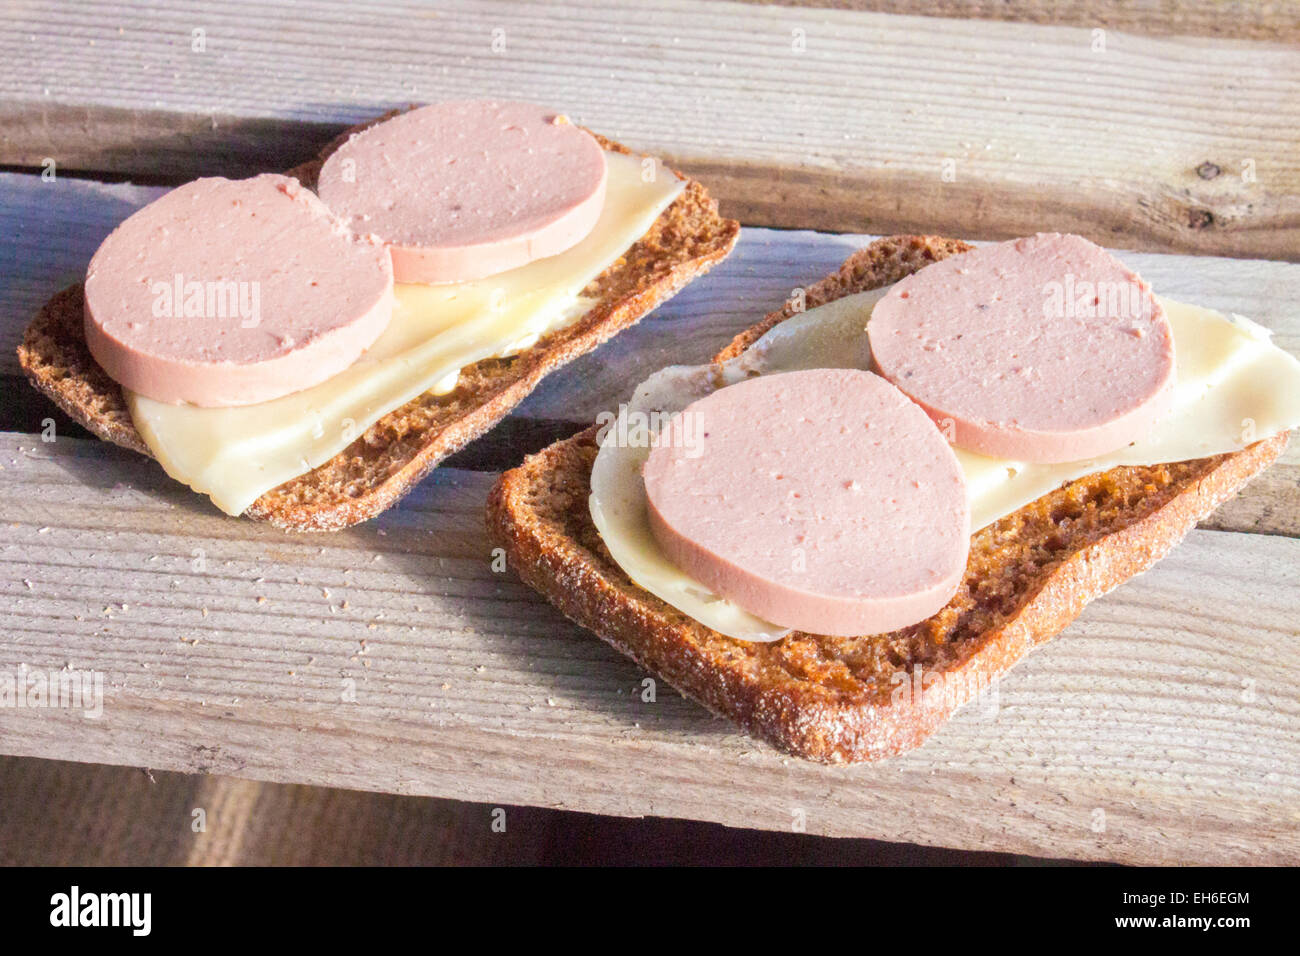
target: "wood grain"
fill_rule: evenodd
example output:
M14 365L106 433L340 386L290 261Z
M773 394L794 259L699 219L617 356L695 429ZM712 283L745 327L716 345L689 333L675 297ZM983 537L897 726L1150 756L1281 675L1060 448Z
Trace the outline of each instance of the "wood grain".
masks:
M661 153L701 180L746 224L872 232L931 231L977 238L1003 238L1053 224L1113 246L1294 259L1300 246L1300 50L1279 44L1106 32L1103 51L1090 28L674 0L651 0L632 14L612 0L540 5L464 0L432 10L389 0L355 4L324 0L291 7L244 0L147 9L113 2L85 6L32 2L0 30L0 163L36 166L49 156L67 168L178 176L287 167L344 125L407 102L459 96L521 96L556 104L580 120L635 147ZM194 29L204 30L204 51L191 50Z
M480 511L491 476L442 469L399 508L364 526L325 538L287 537L264 526L224 519L145 460L97 442L0 437L0 605L4 606L0 674L94 670L104 673L105 704L99 720L67 709L0 708L0 748L9 753L597 812L688 817L756 828L790 829L802 810L808 832L1126 862L1299 862L1300 858L1300 646L1295 641L1300 579L1300 540L1198 531L1162 565L1092 606L1074 626L1002 681L994 703L966 708L923 749L877 766L826 769L779 756L661 686L653 703L642 700L644 674L506 574L491 571ZM341 699L355 681L355 702Z
M1150 35L1183 35L1245 39L1293 43L1300 41L1300 5L1291 0L1262 3L1249 0L1096 0L1071 0L1068 4L1051 0L783 0L781 5L954 18L990 19L1028 23L1098 27ZM772 4L779 0L743 0L751 3Z

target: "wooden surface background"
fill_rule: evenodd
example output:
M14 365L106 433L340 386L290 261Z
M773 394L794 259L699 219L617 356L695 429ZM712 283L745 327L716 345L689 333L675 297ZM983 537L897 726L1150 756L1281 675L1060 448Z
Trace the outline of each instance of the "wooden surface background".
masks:
M1070 26L682 0L532 4L478 0L430 4L320 0L304 5L199 0L190 3L25 3L0 29L0 163L32 167L51 157L70 170L175 176L289 167L347 124L404 103L459 96L522 95L565 106L577 119L629 145L662 154L703 180L745 224L883 233L917 227L974 238L1001 238L1035 231L1045 220L1111 245L1293 259L1300 243L1300 49L1273 40L1129 33L1138 14L1118 4L1078 4ZM1254 12L1193 3L1185 16L1203 34L1212 22L1293 39L1300 12L1284 2ZM1057 5L1019 4L1044 16Z
M654 704L641 701L643 673L489 564L482 533L482 499L496 472L617 403L637 380L665 363L700 360L791 292L831 270L867 237L824 230L924 230L985 239L1049 228L1080 230L1112 247L1216 254L1124 256L1164 294L1249 315L1274 329L1281 346L1300 353L1300 264L1300 242L1300 63L1292 4L1220 14L1211 4L1162 5L1149 30L1111 4L1078 5L1068 27L982 19L977 4L951 0L939 18L837 9L678 2L567 5L316 3L23 5L0 28L0 206L0 369L6 396L0 441L0 673L94 669L105 673L107 700L99 721L61 710L0 710L3 752L613 814L677 816L788 832L802 818L808 832L1052 856L1144 862L1295 862L1300 859L1300 453L1294 452L1197 531L1165 563L1091 606L1079 622L1001 682L996 708L968 708L920 751L873 767L821 768L779 756L661 686ZM747 228L735 256L637 327L549 379L515 415L379 520L331 537L296 537L221 516L146 460L83 437L17 378L12 346L38 304L81 272L102 235L162 186L201 172L239 173L292 166L343 125L405 101L488 94L525 96L561 105L592 128L669 156L705 180L748 226L817 227L821 233ZM994 12L1031 21L1038 4L1010 4Z

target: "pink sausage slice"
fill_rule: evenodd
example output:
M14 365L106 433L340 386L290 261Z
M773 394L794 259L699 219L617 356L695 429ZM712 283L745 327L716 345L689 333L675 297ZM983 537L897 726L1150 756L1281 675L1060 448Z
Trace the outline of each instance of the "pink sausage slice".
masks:
M567 250L591 232L603 207L606 179L605 153L594 138L552 110L517 102L464 101L437 104L413 110L358 133L329 157L319 174L318 193L357 233L374 235L389 244L398 282L437 283L483 278Z
M393 301L393 273L383 246L355 238L335 220L317 197L287 176L263 175L243 181L207 177L181 186L129 217L105 240L91 260L85 284L85 336L92 356L117 383L158 401L206 406L235 406L263 402L315 385L350 366L389 324Z
M957 445L992 456L1043 463L1083 460L1109 452L1141 438L1171 409L1175 369L1174 341L1168 320L1145 282L1098 246L1076 235L1041 234L979 249L930 265L897 283L875 307L867 329L874 361L880 372L922 406Z
M840 369L790 372L753 378L720 390L688 406L662 432L643 469L651 530L667 557L688 574L748 612L783 626L820 634L857 635L887 632L923 620L942 609L954 594L964 572L969 544L970 522L964 476L950 446L921 409L881 377L862 370Z

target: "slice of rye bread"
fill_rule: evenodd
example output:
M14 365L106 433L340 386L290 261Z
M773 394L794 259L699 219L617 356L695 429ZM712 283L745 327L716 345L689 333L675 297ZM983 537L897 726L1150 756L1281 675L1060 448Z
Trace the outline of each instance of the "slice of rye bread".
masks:
M595 428L554 444L502 476L489 497L487 521L492 539L506 549L508 565L571 618L714 712L733 719L751 733L797 756L830 763L876 760L917 747L981 686L1009 669L1030 650L1060 632L1092 600L1146 569L1170 550L1194 525L1276 459L1287 444L1285 433L1231 454L1150 467L1121 467L1073 481L973 535L967 571L949 606L924 622L890 633L847 638L795 633L775 643L744 643L711 630L635 585L609 555L588 513L589 479L597 448ZM882 239L853 254L836 273L807 289L807 307L894 282L925 265L971 248L962 242L934 237L901 236ZM714 360L733 358L794 311L788 304L733 340ZM910 694L918 674L933 692Z
M457 389L445 395L424 394L383 417L329 462L260 496L244 514L293 531L333 531L364 521L382 512L411 490L437 463L498 423L535 388L544 376L633 324L729 254L738 237L739 223L723 218L701 184L673 170L686 184L684 191L626 253L582 291L599 302L576 322L545 336L533 346L508 358L483 360L463 369ZM149 450L134 426L120 387L99 367L86 348L83 327L83 289L79 283L53 296L27 328L18 352L21 367L35 386L70 416L99 437L147 455ZM318 157L288 172L313 188L322 163L349 136L399 112L395 111L351 129L327 145ZM628 148L593 133L606 150L629 154Z

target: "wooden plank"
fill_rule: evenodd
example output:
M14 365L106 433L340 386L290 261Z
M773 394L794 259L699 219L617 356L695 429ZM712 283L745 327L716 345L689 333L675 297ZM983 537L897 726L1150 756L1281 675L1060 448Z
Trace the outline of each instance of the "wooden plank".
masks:
M1073 0L1068 4L1047 0L743 0L750 3L819 8L846 9L932 17L988 19L1040 24L1071 25L1153 35L1183 35L1300 43L1300 5L1293 1L1260 3L1249 0L1142 0Z
M752 324L797 289L834 270L845 257L874 237L746 229L733 255L704 279L698 280L633 329L549 377L504 426L463 453L453 464L463 467L498 470L593 421L599 412L617 407L635 384L664 365L705 361L736 333ZM0 258L14 263L0 289L0 376L18 376L14 350L31 316L52 293L81 277L97 243L127 214L161 193L161 188L65 179L48 182L31 175L0 173L0 216L18 227L0 237ZM1293 305L1300 297L1300 264L1134 253L1120 254L1164 294L1220 309L1244 313L1273 328L1280 346L1300 354L1300 317ZM1300 535L1300 448L1289 449L1283 461L1210 519L1212 528ZM15 395L0 414L0 429L37 431L49 416L66 435L68 422L51 405L11 379Z
M535 5L466 0L428 11L390 0L355 5L327 0L292 6L245 1L161 9L107 2L90 8L34 2L0 29L0 162L32 166L51 156L68 168L174 174L286 167L340 126L410 101L473 95L524 96L560 105L579 120L638 147L660 153L699 176L747 224L873 232L924 229L987 239L1022 234L1051 223L1116 246L1294 259L1300 234L1300 49L1270 44L1105 32L1104 43L1087 28L897 16L864 12L653 0L631 17L611 0ZM205 30L203 52L191 49L194 29Z
M292 537L254 523L229 521L163 477L156 465L99 443L0 437L1 674L97 671L104 675L105 704L98 720L60 708L0 708L0 749L9 753L514 804L561 807L609 814L677 816L782 831L803 817L808 832L1126 862L1300 862L1300 645L1295 641L1300 581L1300 540L1198 531L1164 563L1090 607L1080 621L999 684L996 697L966 709L920 751L875 766L828 768L783 758L663 687L646 703L641 671L562 617L511 576L491 571L480 514L491 475L440 470L397 510L336 536Z

